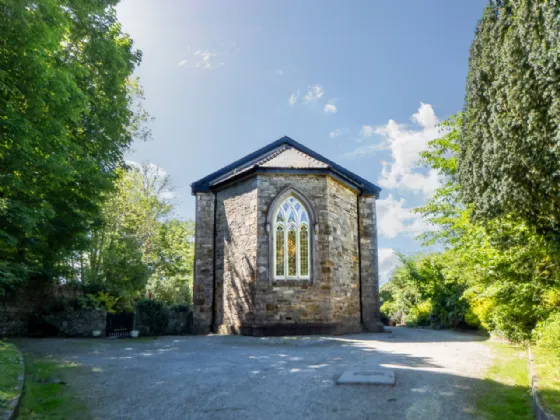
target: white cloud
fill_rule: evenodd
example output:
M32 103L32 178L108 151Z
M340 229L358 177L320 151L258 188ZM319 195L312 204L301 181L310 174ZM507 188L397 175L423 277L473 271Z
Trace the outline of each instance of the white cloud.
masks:
M430 141L441 136L442 132L437 127L438 120L432 106L428 104L421 103L419 109L410 119L419 124L420 128L414 129L405 124L400 124L390 119L386 125L378 127L364 125L360 133L363 136L371 136L375 134L381 137L381 142L356 149L349 155L367 155L379 150L391 150L392 162L383 162L383 168L378 182L380 186L387 188L401 188L423 193L425 197L431 197L436 189L441 186L441 177L434 169L421 169L418 165L419 153L426 150Z
M394 270L399 264L399 260L397 255L394 249L390 248L379 248L378 251L379 273L379 278L380 286L384 284L389 281L392 274Z
M235 43L231 43L231 47L225 46L220 46L218 50L210 49L198 49L193 52L191 50L191 46L187 47L187 58L184 59L178 62L177 66L191 69L210 70L224 66L224 62L223 57L233 57L239 54L239 48L236 48Z
M400 234L405 234L413 237L432 229L422 218L419 214L414 213L412 208L405 208L405 198L396 201L391 194L385 199L381 199L377 201L377 211L378 221L377 225L379 234L387 238L393 238Z
M431 128L437 125L438 121L432 106L428 104L421 103L420 107L417 113L413 114L412 119L415 122L426 128Z
M378 143L380 144L373 144L357 148L352 151L345 154L344 156L347 157L351 157L364 156L372 154L373 152L387 149L386 145L382 143ZM358 142L362 141L363 140L359 139Z
M418 162L420 152L426 150L430 141L443 135L436 126L437 119L431 105L421 104L420 108L412 118L423 127L419 130L414 130L390 120L386 126L376 130L376 134L383 136L391 152L393 160L390 164L384 161L381 176L378 180L379 185L386 188L403 188L421 192L427 197L431 197L436 189L441 186L441 176L433 169L419 171Z
M212 57L216 56L216 52L215 51L207 50L197 50L194 54L195 56L199 56L202 61L207 61Z
M375 131L375 129L373 126L363 125L361 129L359 134L362 136L367 137L369 137L373 135Z
M304 97L303 98L304 102L314 102L321 98L324 94L324 90L322 86L318 84L314 84L316 85L309 86L308 90Z
M297 92L290 95L289 99L289 103L292 107L296 103L299 97L300 92L298 89Z
M347 133L348 131L348 129L341 129L337 128L329 133L330 138L334 138Z
M325 113L335 113L337 112L337 108L334 104L330 103L325 105L324 110Z

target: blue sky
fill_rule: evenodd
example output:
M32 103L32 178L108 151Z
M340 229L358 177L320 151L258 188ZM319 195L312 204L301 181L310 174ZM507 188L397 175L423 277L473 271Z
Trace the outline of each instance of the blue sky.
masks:
M421 249L414 237L428 227L409 210L424 203L440 182L436 175L416 165L416 156L429 140L438 136L437 122L460 110L463 105L469 46L487 0L361 1L286 0L282 1L124 0L116 9L124 31L130 34L143 54L143 62L137 72L145 91L145 108L156 118L151 124L153 141L135 144L128 158L137 162L152 162L170 174L176 187L179 217L194 218L194 202L188 185L209 173L285 135L289 136L382 187L378 208L379 239L381 271L386 274L394 263L393 249L410 253Z

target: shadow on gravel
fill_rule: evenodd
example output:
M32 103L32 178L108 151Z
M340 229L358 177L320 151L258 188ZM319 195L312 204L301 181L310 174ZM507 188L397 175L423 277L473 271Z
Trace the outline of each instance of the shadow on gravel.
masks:
M91 418L175 419L293 419L345 419L368 418L391 419L494 419L523 420L533 418L528 387L512 386L490 380L472 378L437 370L442 367L432 358L403 353L394 353L376 348L374 342L364 345L363 341L379 339L380 335L363 334L355 337L330 337L320 342L321 338L311 338L312 345L282 345L238 345L238 340L256 343L255 339L220 337L167 337L149 342L135 342L131 340L18 340L22 347L61 363L79 357L80 369L72 369L63 377L67 385L59 385L57 372L33 382L38 387L56 386L75 390L89 407ZM371 369L382 364L396 371L396 387L336 385L335 380L347 369ZM395 332L398 341L425 342L458 341L456 333L447 334L437 331L415 340ZM88 418L84 411L67 418Z
M487 341L489 337L487 333L467 330L437 330L426 328L392 327L386 327L387 333L361 334L356 334L338 337L335 338L344 341L375 341L392 342L407 343L454 342Z

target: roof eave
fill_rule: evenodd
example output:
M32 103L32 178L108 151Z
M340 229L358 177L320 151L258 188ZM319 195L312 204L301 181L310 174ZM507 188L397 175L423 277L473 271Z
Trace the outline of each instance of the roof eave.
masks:
M381 188L355 174L294 140L285 136L272 143L226 166L191 184L191 191L193 195L197 193L210 192L213 187L211 182L225 175L229 172L237 168L245 166L260 156L273 150L285 144L289 145L328 165L331 171L342 177L346 178L354 185L358 186L363 195L373 195L378 199ZM226 181L237 179L235 175L228 177ZM240 176L253 171L253 168L248 171L243 171Z

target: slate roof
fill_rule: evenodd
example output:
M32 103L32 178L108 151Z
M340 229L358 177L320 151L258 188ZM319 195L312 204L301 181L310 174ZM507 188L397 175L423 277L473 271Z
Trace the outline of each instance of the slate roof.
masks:
M327 172L331 172L358 188L363 193L378 196L381 189L377 186L315 152L290 138L285 136L254 152L191 184L192 193L211 191L213 186L235 179L258 169L269 170L276 168L287 170L305 170Z

